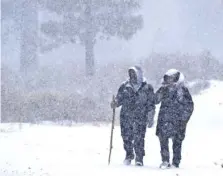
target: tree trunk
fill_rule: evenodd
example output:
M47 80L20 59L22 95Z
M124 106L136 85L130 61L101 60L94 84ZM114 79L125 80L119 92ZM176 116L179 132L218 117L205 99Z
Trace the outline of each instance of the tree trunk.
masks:
M92 0L88 0L86 4L85 14L86 28L85 38L84 42L85 46L85 57L86 71L86 75L89 76L93 76L95 74L94 51L94 47L95 41L94 43L95 35L94 26L92 22L92 18L93 14L92 13L92 9L91 9L93 5L92 4Z
M94 54L94 43L92 39L91 39L86 42L85 43L85 59L86 71L86 75L89 76L93 76L95 73L95 69Z
M38 42L37 44L38 36L38 9L36 1L22 0L20 0L20 2L19 6L21 7L22 11L20 19L21 28L20 53L20 68L21 72L26 75L34 71L38 68Z

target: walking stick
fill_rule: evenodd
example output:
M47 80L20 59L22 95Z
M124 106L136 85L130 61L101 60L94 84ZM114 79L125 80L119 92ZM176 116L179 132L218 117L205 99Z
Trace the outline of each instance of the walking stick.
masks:
M113 144L113 132L114 128L115 116L115 106L113 109L112 121L111 132L110 141L109 152L108 165L110 164L111 156L112 149L113 147L112 142ZM111 101L115 102L115 97L113 94L113 100Z

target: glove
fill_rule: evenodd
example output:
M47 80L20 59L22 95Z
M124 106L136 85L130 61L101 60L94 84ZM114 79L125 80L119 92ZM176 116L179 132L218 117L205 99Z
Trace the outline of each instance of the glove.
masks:
M152 128L154 124L154 123L155 109L152 110L148 112L147 126L148 128Z
M148 128L152 128L154 124L154 120L152 119L153 120L149 120L147 126Z
M118 105L117 101L115 100L111 102L110 105L112 109L116 108Z

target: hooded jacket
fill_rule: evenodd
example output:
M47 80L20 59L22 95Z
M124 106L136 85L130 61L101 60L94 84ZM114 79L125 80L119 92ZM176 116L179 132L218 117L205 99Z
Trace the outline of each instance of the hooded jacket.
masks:
M160 109L158 117L157 129L156 134L159 135L161 131L167 131L173 135L173 134L178 132L180 127L180 124L184 124L186 125L190 118L193 112L194 106L194 104L191 96L189 92L189 91L184 84L184 75L180 72L178 70L172 69L167 72L164 76L168 76L170 77L176 75L176 73L180 73L178 78L175 82L169 83L167 84L163 78L162 86L156 93L156 99L155 97L156 104L161 103ZM164 135L166 134L161 134Z
M134 67L128 68L134 70L137 76L137 83L133 84L131 83L130 79L129 79L122 84L119 89L116 97L116 101L118 106L122 106L121 109L120 118L124 118L147 121L147 116L149 111L155 109L155 96L154 91L152 86L146 82L146 80L143 76L142 70L141 68L137 66L138 67Z

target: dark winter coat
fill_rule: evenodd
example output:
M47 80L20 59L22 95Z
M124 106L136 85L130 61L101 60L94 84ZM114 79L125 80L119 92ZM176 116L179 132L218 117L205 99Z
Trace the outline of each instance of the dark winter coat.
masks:
M121 106L120 119L121 120L135 121L141 123L147 123L148 119L148 112L154 110L155 108L155 96L153 87L151 85L147 83L145 79L141 81L141 86L138 87L140 88L135 89L131 84L129 80L128 80L121 85L116 96L117 106Z
M160 111L159 112L157 125L156 134L157 136L174 137L176 134L181 135L181 139L183 140L185 136L186 126L192 114L194 108L194 104L191 96L188 89L184 86L183 81L183 77L182 73L181 73L179 81L172 85L164 86L161 87L156 93L156 104L161 103Z

